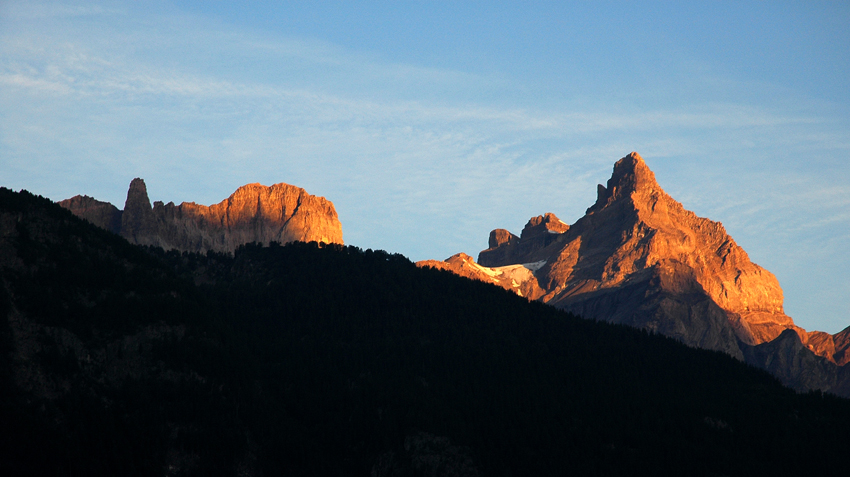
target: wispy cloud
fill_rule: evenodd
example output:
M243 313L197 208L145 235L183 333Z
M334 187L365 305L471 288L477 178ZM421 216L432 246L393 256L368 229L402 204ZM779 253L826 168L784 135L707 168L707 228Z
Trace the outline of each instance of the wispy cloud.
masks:
M36 2L5 2L0 12L5 16L18 20L40 20L48 18L67 18L97 16L126 15L126 11L117 8L107 7L100 5L71 5L59 3L52 3L48 4Z
M31 90L43 92L66 94L70 93L72 90L65 82L53 81L46 79L38 78L18 73L11 74L0 74L0 83L10 87L19 87Z

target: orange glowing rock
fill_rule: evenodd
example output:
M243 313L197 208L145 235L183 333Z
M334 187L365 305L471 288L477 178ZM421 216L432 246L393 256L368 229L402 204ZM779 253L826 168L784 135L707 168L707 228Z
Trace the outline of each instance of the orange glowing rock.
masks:
M324 198L311 195L301 188L282 183L267 187L259 184L249 184L241 187L221 203L208 206L187 202L178 205L156 202L151 206L144 181L138 178L131 182L124 211L119 211L107 203L80 196L60 202L62 206L98 225L120 234L133 243L186 251L206 251L231 252L243 244L254 242L265 244L272 242L312 241L343 244L342 228L332 202Z

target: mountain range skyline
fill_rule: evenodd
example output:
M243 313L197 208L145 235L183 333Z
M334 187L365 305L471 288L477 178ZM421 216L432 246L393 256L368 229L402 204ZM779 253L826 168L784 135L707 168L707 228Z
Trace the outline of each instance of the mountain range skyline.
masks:
M846 388L828 384L806 393L775 365L821 374L830 368L803 348L795 332L787 329L774 341L748 349L745 357L794 387L789 390L768 374L726 354L693 348L659 334L582 318L481 282L414 264L401 255L319 242L248 243L231 253L190 253L139 246L83 220L45 197L0 188L0 239L2 282L0 301L3 320L2 460L6 474L114 475L118 473L209 475L552 475L571 469L582 475L675 475L832 474L846 467L843 450L850 411ZM580 222L566 230L546 218L531 223L519 248L554 229L560 242L582 231ZM608 207L593 207L601 219L627 203L617 199L628 173L600 196ZM122 225L145 225L134 218L134 203L122 215Z
M697 216L665 192L641 156L635 151L615 162L610 180L597 186L597 199L579 220L569 224L550 213L531 218L518 236L501 227L490 231L487 249L479 252L477 261L462 251L445 260L419 261L416 266L448 271L463 277L497 285L531 301L539 301L590 320L622 324L670 337L689 346L720 351L769 372L798 392L815 389L846 397L850 391L847 368L850 325L835 334L800 327L784 311L782 286L771 272L754 263L719 222ZM202 254L216 253L237 254L246 244L273 247L293 242L342 243L343 231L332 202L284 182L270 187L254 184L243 185L226 199L210 207L192 203L150 202L144 180L137 178L131 181L123 211L109 203L79 195L56 204L136 245L160 247L165 253Z
M761 4L674 6L657 3L609 3L593 6L500 3L485 9L478 5L341 5L234 7L219 3L169 2L141 5L128 2L4 2L0 7L0 172L5 187L30 190L58 201L83 193L121 206L127 185L134 176L147 179L151 200L214 204L245 183L291 183L334 201L349 244L401 253L414 260L443 259L460 250L481 250L488 231L500 225L517 234L527 218L550 212L570 223L581 217L596 185L608 177L612 161L635 149L646 158L663 188L699 216L719 220L756 263L775 273L784 290L786 310L801 327L834 333L844 328L850 315L847 244L850 239L850 205L848 59L840 45L848 43L849 7L842 5Z

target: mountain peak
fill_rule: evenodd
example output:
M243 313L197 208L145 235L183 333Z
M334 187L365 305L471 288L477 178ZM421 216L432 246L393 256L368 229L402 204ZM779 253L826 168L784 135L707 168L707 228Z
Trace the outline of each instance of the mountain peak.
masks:
M773 339L786 328L796 328L792 319L784 314L782 290L774 275L753 263L719 223L695 215L666 193L657 182L654 174L638 153L633 152L616 161L606 186L599 185L597 202L574 225L568 226L550 214L533 217L518 238L498 229L491 234L490 248L479 253L478 263L489 268L540 262L546 265L534 272L546 293L542 301L593 318L614 319L613 302L622 313L622 322L659 330L670 325L669 333L693 345L740 354L737 342L756 344ZM658 293L658 307L643 307L636 297L647 297L646 293ZM619 290L631 295L600 304ZM682 312L679 308L685 304L691 311ZM681 335L683 329L693 330Z
M143 179L137 177L132 180L129 187L130 192L137 190L139 190L147 194L146 185Z
M570 226L561 220L554 214L550 212L543 215L532 217L526 224L519 237L504 229L495 229L490 233L489 248L479 253L479 264L489 267L498 267L504 265L537 262L535 255L538 251L545 248L570 229Z
M562 233L569 229L569 225L560 220L556 215L548 211L546 214L531 218L527 223L521 233L520 239L526 239L543 234L548 233L557 234Z
M620 199L627 198L638 192L652 192L660 189L654 174L636 151L631 153L617 161L614 166L612 176L607 182L607 187L600 184L597 187L597 201L587 212L595 212Z
M121 235L134 243L145 230L150 229L155 221L151 205L144 180L140 178L134 178L131 182L129 187L124 210L121 219Z
M147 191L146 184L142 178L134 178L130 183L125 204L125 211L129 209L151 209L151 203Z
M622 286L644 276L651 269L675 262L689 267L703 291L713 302L725 311L740 340L751 345L775 338L784 329L794 327L793 320L784 314L782 290L774 275L750 261L746 253L727 233L721 223L698 217L666 193L657 182L654 174L639 155L634 152L616 161L606 187L599 185L597 201L576 224L564 253L556 260L550 259L550 282L560 285L586 279L604 289ZM577 303L584 299L577 290L557 290L549 300ZM574 253L568 246L572 242L583 253Z

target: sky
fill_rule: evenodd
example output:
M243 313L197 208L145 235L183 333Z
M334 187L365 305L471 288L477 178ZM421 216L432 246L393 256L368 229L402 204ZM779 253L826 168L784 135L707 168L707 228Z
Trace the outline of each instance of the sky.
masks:
M249 182L294 184L335 203L347 244L403 254L413 260L444 259L460 251L477 257L493 228L505 228L518 234L529 218L551 211L568 224L575 222L596 199L596 184L608 181L615 161L633 151L640 153L665 191L697 215L721 222L754 262L775 273L785 293L785 311L803 328L836 333L850 323L850 2L803 2L226 2L222 1L54 2L0 0L0 186L27 190L58 201L81 193L123 207L130 180L144 177L151 200L214 204Z

